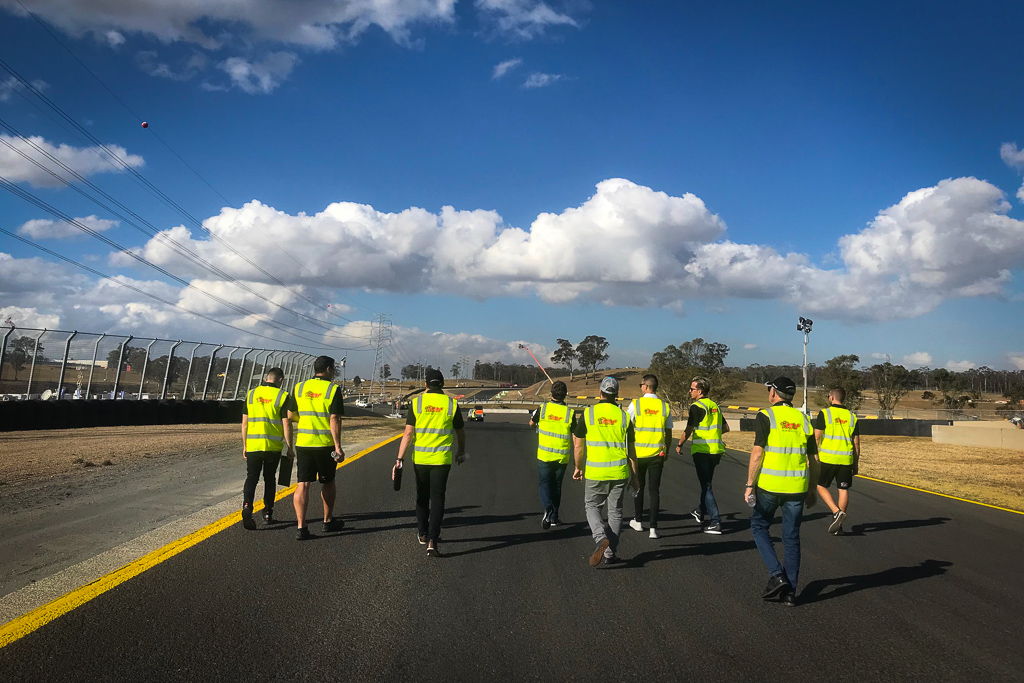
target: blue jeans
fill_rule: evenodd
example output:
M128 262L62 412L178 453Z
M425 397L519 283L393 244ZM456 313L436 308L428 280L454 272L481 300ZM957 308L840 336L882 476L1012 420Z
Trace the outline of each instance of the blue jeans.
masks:
M537 460L538 474L538 486L540 498L545 514L549 514L550 520L559 521L558 513L560 505L562 483L567 463L552 462Z
M799 573L800 557L800 530L805 494L780 494L770 492L757 488L755 492L756 501L751 516L751 528L755 544L763 560L771 575L784 575L792 588L796 590ZM779 563L769 531L770 526L779 507L782 513L783 564Z
M700 498L699 509L702 515L708 517L710 522L716 524L720 523L720 514L712 487L712 480L715 469L721 460L722 454L692 453L694 464L700 487Z

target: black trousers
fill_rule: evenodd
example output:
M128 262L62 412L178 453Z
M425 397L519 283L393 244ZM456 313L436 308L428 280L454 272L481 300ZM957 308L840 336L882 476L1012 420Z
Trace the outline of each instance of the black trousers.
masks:
M247 474L243 488L243 504L251 506L254 500L257 486L261 473L264 481L264 504L266 508L272 509L275 501L277 469L280 459L280 452L256 451L258 452L246 452L246 464Z
M645 493L645 483L647 481L650 495L650 518L649 525L652 529L657 527L660 499L660 484L665 458L659 456L648 458L637 458L638 484L638 493L634 498L634 519L638 522L642 521Z
M426 536L428 540L436 542L439 538L444 514L447 480L452 465L428 465L414 464L414 469L416 481L416 511L418 532L419 536Z

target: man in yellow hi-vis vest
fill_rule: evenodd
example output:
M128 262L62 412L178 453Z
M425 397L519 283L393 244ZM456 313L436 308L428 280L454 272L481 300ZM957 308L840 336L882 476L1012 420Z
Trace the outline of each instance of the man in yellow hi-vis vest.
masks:
M560 524L559 513L563 477L570 459L572 444L572 433L573 409L566 405L567 385L561 381L554 381L551 388L551 401L540 406L531 414L530 425L537 428L538 442L536 455L538 470L538 489L544 511L541 523L543 530Z
M644 495L645 481L648 486L650 495L649 528L649 537L655 539L659 538L657 529L660 503L660 483L672 436L672 421L669 403L657 396L658 378L651 373L642 378L641 389L643 396L630 402L627 413L632 421L635 434L635 449L637 473L637 490L634 500L634 517L629 523L631 528L639 532L643 531L642 519L644 506Z
M461 466L465 456L464 422L456 400L443 392L444 378L439 370L429 368L425 373L426 391L411 401L404 433L392 472L392 480L405 459L407 450L412 444L416 491L417 538L419 543L427 545L427 556L440 557L439 542L444 512L447 482L453 460Z
M830 406L819 412L812 424L817 445L820 464L820 478L816 481L818 494L834 515L828 527L828 533L835 535L843 535L843 522L847 516L849 493L853 479L858 470L860 451L859 425L856 415L843 405L847 394L843 388L837 387L829 391ZM829 489L834 478L838 488L838 501L832 499Z
M283 447L290 458L294 458L294 445L291 423L287 414L296 410L294 399L288 392L280 388L285 375L281 368L275 367L267 371L261 384L247 393L242 420L243 455L246 461L247 474L243 488L242 525L249 530L257 529L251 512L261 472L264 480L264 505L263 518L267 524L273 523L273 510L277 477L276 473Z
M633 426L628 415L616 402L619 386L616 378L607 375L600 382L601 402L585 408L573 427L575 468L573 480L585 480L585 511L595 545L589 561L591 567L614 564L620 561L616 555L622 518L622 500L628 482L632 481L636 468L635 459L629 455L628 445L633 439ZM602 516L602 509L607 503L607 526ZM584 466L584 445L586 449L586 461Z
M722 533L720 514L712 487L712 481L715 469L720 462L725 451L723 434L729 431L729 426L722 415L718 404L708 398L711 385L709 379L702 377L695 377L691 380L689 392L692 402L688 412L688 420L683 435L675 451L681 455L683 443L692 436L690 451L694 464L700 488L700 497L698 505L690 511L690 515L700 524L704 533L718 535ZM709 520L704 522L705 515Z
M336 495L335 480L337 465L345 456L341 443L341 418L344 413L341 389L331 381L336 375L335 360L328 356L319 356L314 361L314 377L298 383L294 389L298 416L295 441L297 458L296 485L293 501L297 522L297 540L305 540L311 537L305 523L309 485L316 481L320 481L323 506L323 532L338 531L344 526L343 520L334 518L333 513Z
M763 599L779 597L784 605L795 606L800 560L800 525L804 507L812 507L816 501L815 488L810 482L817 481L818 471L813 435L808 418L791 404L797 387L789 377L779 377L768 383L770 407L760 411L755 420L755 436L749 462L744 498L752 507L751 528L756 546L770 574L768 583L762 594ZM779 507L782 512L783 563L779 562L768 530Z

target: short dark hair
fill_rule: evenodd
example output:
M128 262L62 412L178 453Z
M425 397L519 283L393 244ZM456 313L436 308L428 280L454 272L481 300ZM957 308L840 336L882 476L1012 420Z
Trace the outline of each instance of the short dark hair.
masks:
M829 390L829 395L840 403L844 403L846 399L846 390L841 387L835 387Z
M325 372L335 366L335 361L331 356L321 355L314 360L313 367L315 374L320 374Z
M698 389L703 395L707 396L710 390L711 383L706 377L698 376L691 379L690 384L696 384Z
M557 400L563 400L567 395L568 392L567 385L561 380L553 382L551 389L551 396Z
M264 378L267 381L273 383L280 383L284 378L284 371L279 367L274 367L266 371Z
M642 383L650 388L652 392L656 392L659 386L659 382L657 376L653 374L645 374L642 379Z

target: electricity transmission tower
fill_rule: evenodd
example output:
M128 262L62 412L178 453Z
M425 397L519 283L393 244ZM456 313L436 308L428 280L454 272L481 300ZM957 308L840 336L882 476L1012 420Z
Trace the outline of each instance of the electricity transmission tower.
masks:
M372 398L373 392L373 383L377 380L378 368L382 369L385 363L387 349L390 345L392 338L392 322L390 316L380 313L377 317L373 324L371 335L376 345L376 349L372 372L370 378L370 386L368 396ZM383 396L384 382L381 378L379 385Z

